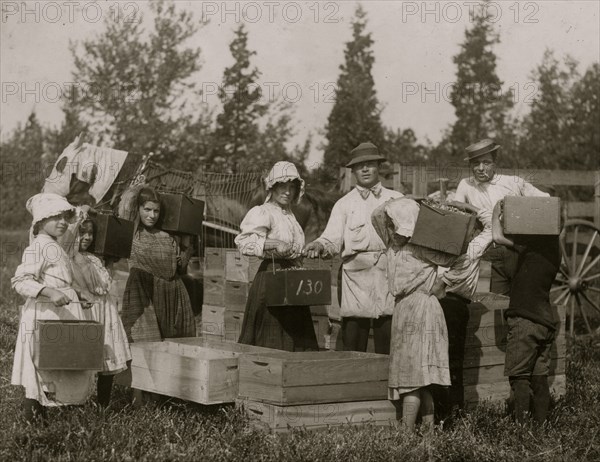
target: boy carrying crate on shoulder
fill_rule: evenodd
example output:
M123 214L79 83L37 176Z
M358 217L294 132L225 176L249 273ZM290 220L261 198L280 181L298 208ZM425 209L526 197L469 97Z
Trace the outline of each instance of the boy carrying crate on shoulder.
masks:
M550 290L558 272L561 262L559 234L540 235L516 234L509 237L504 234L502 218L504 201L499 201L493 210L492 225L493 239L495 243L513 248L518 252L518 260L512 282L509 306L505 314L509 329L507 340L504 376L508 376L514 401L514 416L518 422L523 423L530 417L539 425L544 423L549 409L550 395L548 380L550 361L550 352L555 339L559 323L549 299Z

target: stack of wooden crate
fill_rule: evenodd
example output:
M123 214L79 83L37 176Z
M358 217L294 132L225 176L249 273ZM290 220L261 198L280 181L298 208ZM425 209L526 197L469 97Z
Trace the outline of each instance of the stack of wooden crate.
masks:
M398 418L397 408L387 398L388 356L368 353L323 351L319 352L274 352L243 355L239 358L239 398L237 402L257 426L272 432L282 432L297 427L312 429L334 425L369 423L380 425L392 425Z
M202 322L200 331L204 334L218 335L228 340L236 340L239 336L250 286L262 260L258 258L244 256L236 249L206 248L205 253L204 276L204 301L202 309ZM330 333L329 318L339 319L339 306L337 298L337 276L340 264L340 258L325 260L317 260L305 259L303 267L310 269L329 269L332 273L332 305L311 306L311 312L319 346L322 349L329 349L328 337Z
M204 278L204 291L202 313L201 333L217 335L230 340L237 340L240 333L250 284L253 278L249 269L249 258L242 255L235 249L206 248L205 253Z
M490 293L477 293L474 298L474 302L469 307L470 316L467 328L467 334L463 367L463 377L465 388L465 402L469 407L485 400L502 402L509 397L510 389L508 378L504 376L505 353L508 328L504 315L509 303L509 297ZM565 307L561 305L553 307L557 317L560 321L560 327L557 332L556 339L551 351L550 375L549 380L552 394L563 395L566 387L565 372L566 340L565 335Z

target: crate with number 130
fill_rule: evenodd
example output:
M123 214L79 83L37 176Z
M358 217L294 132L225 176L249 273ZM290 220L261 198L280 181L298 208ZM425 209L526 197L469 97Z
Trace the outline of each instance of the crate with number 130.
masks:
M329 305L331 302L331 274L330 270L325 270L313 269L309 270L301 269L287 269L285 270L277 270L266 274L267 279L266 302L268 306L298 306Z

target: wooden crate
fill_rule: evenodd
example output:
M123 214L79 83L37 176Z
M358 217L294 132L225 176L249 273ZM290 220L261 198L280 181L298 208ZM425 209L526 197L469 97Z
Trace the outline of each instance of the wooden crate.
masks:
M225 253L225 279L228 281L248 283L251 280L249 275L250 257L243 255L239 250L231 249L227 249Z
M504 198L503 221L504 233L509 234L552 235L559 235L561 230L560 227L560 199L556 197L532 197L508 196Z
M476 216L472 215L434 208L422 203L410 243L454 255L460 255L466 252L470 237L475 226Z
M216 276L217 277L225 278L225 253L227 249L207 247L205 248L204 265L204 278Z
M161 212L158 225L162 230L194 235L202 235L202 228L204 209L204 202L182 194L165 193L161 193Z
M129 258L130 256L134 231L134 222L106 214L98 214L93 218L96 225L96 233L94 241L89 251L100 255L121 258Z
M143 342L130 344L132 357L131 370L131 386L134 388L204 404L215 404L233 402L237 398L238 368L238 362L237 355L231 352L187 345L186 349L179 347L175 342Z
M396 426L401 413L390 400L381 400L350 402L341 402L287 406L280 406L258 401L238 399L236 405L242 407L254 426L268 432L277 433L286 432L294 428L301 428L309 430L315 430L335 426L366 424L382 426Z
M225 306L225 281L222 276L210 275L209 276L205 275L203 279L203 305L220 306Z
M266 302L268 306L298 306L329 305L331 302L331 273L327 270L315 270L291 269L289 270L281 270L265 273L267 290L266 293Z
M104 332L104 326L98 322L90 321L66 320L37 320L34 335L35 342L33 359L37 370L102 370L103 366Z
M202 312L202 332L205 334L210 334L230 338L238 339L241 332L244 314L243 312L229 310L227 307L221 306L217 306L203 305Z
M225 296L224 303L227 308L232 311L239 311L244 312L248 298L250 283L231 281L225 281Z
M388 356L357 352L325 352L280 352L263 355L243 356L240 360L240 385L239 394L242 398L282 405L373 400L387 399Z
M304 258L302 265L303 268L310 269L324 269L330 271L331 275L331 282L332 286L337 286L338 271L342 263L340 256L336 257L323 259L316 259Z

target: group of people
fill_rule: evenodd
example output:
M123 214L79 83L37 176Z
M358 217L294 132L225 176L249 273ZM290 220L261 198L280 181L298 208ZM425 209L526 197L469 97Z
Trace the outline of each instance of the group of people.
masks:
M268 193L264 204L252 208L243 219L235 243L243 254L263 259L250 289L239 343L290 351L319 350L309 306L271 307L267 305L268 271L301 267L304 259L341 255L343 263L340 270L342 341L346 351L366 351L371 326L374 332L375 353L390 354L389 399L401 404L404 425L413 429L420 413L423 423L434 424L434 401L441 403L444 415L463 405L462 366L470 301L476 290L481 255L493 245L495 275L510 276L509 334L505 369L515 396L516 415L521 421L528 416L530 393L533 389L533 415L537 422L545 419L549 401L548 376L549 351L557 325L550 308L549 290L560 263L557 238L503 236L500 206L505 195L540 196L548 195L519 178L494 172L498 145L487 139L466 148L472 176L460 182L452 205L477 215L483 230L471 240L466 253L457 257L410 244L419 212L419 202L381 185L379 174L384 158L373 143L363 142L352 151L349 164L357 185L335 204L323 235L308 244L291 208L301 200L305 186L294 163L277 161L264 181ZM24 411L28 420L44 415L45 406L85 403L93 390L96 371L38 371L34 363L36 319L94 320L104 325L104 364L96 382L99 405L108 406L114 375L128 367L130 341L196 336L190 299L181 279L193 247L157 227L161 206L159 193L141 184L130 191L126 200L135 228L121 315L110 290L112 263L89 252L96 236L93 215L87 205L74 206L58 194L40 193L26 203L33 217L30 243L12 281L13 288L27 299L22 311L11 384L25 387ZM439 276L438 265L449 268Z
M118 310L116 297L110 292L114 259L100 257L91 252L96 236L97 226L89 205L81 204L76 207L60 195L53 193L40 193L29 199L26 206L33 217L29 244L11 282L14 289L27 300L22 308L14 359L11 384L23 386L25 393L23 405L25 418L29 421L46 417L46 407L86 403L96 387L98 403L102 409L109 405L114 376L128 368L131 358L129 343L135 340L160 340L164 338L196 336L195 324L189 296L180 277L191 255L192 246L183 247L182 242L156 226L161 210L160 195L153 189L143 185L134 186L130 199L135 229L129 262L130 270L125 289L121 314ZM101 371L89 370L46 370L36 367L34 360L36 348L41 348L34 335L37 320L65 320L95 321L103 326L103 363Z
M457 257L441 251L433 251L410 243L420 209L418 201L384 187L379 178L380 167L386 159L372 143L365 142L353 149L349 164L357 185L335 204L322 236L305 245L302 230L293 216L291 205L300 200L304 191L304 182L291 162L276 162L266 180L268 195L264 204L251 209L241 223L241 232L234 240L242 254L263 259L250 290L239 342L290 351L319 350L308 306L269 307L266 301L267 283L266 272L275 269L302 267L303 258L325 258L341 254L341 332L344 351L366 351L371 327L373 331L375 353L390 354L388 399L401 404L403 424L413 429L420 413L423 424L433 425L434 419L434 402L438 403L438 415L445 417L464 405L462 368L470 303L477 287L481 257L488 250L493 268L492 291L511 296L507 313L509 330L505 373L509 378L514 397L516 418L522 422L531 415L540 423L545 420L549 404L549 353L558 324L552 313L548 292L560 265L558 236L503 236L501 206L505 196L549 196L519 177L496 174L495 167L499 145L486 139L465 148L472 175L460 182L451 205L477 215L481 231L471 238L466 253ZM438 267L448 268L441 275Z

